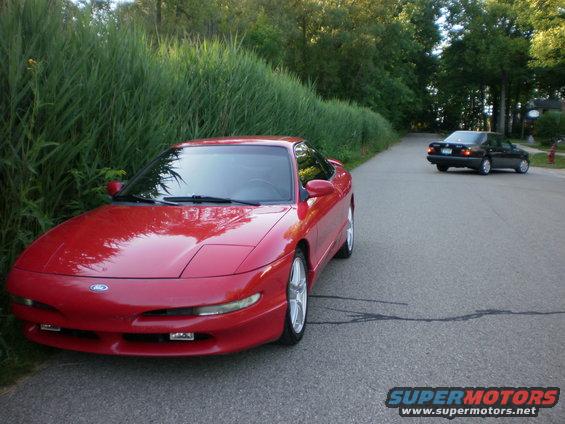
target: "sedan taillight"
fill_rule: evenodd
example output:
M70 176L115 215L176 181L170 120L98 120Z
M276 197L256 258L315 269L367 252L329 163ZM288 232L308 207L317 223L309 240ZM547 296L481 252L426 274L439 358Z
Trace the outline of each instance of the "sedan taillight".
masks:
M435 148L433 147L428 147L427 151L429 155L430 154L435 152Z
M462 155L465 156L470 156L472 153L473 152L469 149L462 149L461 152Z

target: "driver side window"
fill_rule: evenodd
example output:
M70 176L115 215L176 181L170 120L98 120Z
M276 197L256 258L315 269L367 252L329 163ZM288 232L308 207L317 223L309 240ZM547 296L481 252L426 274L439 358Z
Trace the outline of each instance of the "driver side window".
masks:
M309 181L316 179L328 180L328 177L324 168L317 158L316 153L304 143L300 143L295 146L295 154L298 166L298 173L300 181L304 187Z

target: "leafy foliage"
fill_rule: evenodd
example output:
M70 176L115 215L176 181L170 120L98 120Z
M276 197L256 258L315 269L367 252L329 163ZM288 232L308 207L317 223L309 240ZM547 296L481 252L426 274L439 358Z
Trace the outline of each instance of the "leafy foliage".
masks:
M520 132L527 102L534 97L560 97L565 91L564 68L547 60L541 69L540 62L533 57L538 29L555 20L544 13L553 8L551 0L451 0L446 3L445 23L444 27L448 35L447 44L442 55L437 76L438 102L438 117L440 126L444 128L488 129L516 133Z
M536 134L542 144L547 145L552 144L558 136L565 136L565 113L563 112L549 111L538 118L535 124L535 128Z
M242 46L255 52L276 66L283 66L300 77L303 82L312 81L316 89L323 97L354 101L381 113L398 127L405 127L414 122L429 118L431 95L427 90L436 62L431 51L440 38L435 21L439 15L442 0L295 0L291 1L269 0L211 0L204 2L189 0L138 0L130 5L122 5L117 13L127 21L144 22L148 31L157 37L167 33L181 39L192 38L230 38L236 35L242 37Z
M530 50L533 66L545 68L559 66L562 68L565 66L565 8L562 0L523 0L521 3L521 12L523 15L523 19L528 21L532 26L534 30Z

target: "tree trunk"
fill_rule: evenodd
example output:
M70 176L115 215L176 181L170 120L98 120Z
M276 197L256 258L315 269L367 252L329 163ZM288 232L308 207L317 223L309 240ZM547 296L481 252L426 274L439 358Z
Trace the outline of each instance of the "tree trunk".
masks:
M507 133L506 132L506 114L507 112L506 107L507 85L507 79L508 81L507 73L503 70L501 77L500 97L499 108L498 113L499 111L497 126L497 131L503 134Z
M520 102L521 92L521 84L517 82L513 107L512 110L512 125L511 132L516 135L519 131L518 113L518 103Z
M485 89L484 85L481 84L480 90L481 94L481 130L485 131L487 128L487 116L485 113L486 106L485 101Z
M511 122L510 116L511 108L512 103L514 100L512 96L512 82L508 81L506 92L506 104L505 119L505 123L504 134L509 134L511 130L510 126Z
M490 96L489 96L492 101L493 105L492 104L491 121L489 131L496 131L497 125L498 124L499 104L500 97L497 89L496 88L491 86L489 92L490 90Z

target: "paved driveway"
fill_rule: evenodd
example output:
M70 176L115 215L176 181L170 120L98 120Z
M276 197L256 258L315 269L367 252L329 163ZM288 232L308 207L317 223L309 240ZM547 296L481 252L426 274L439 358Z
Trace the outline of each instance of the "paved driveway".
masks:
M58 354L46 367L0 398L0 423L159 423L304 422L337 423L442 422L446 420L400 418L397 411L384 408L385 393L394 386L565 386L565 227L562 219L565 208L565 176L537 169L526 175L500 171L485 177L463 170L440 174L424 158L429 135L410 135L397 145L353 171L356 190L356 250L351 260L333 260L320 279L310 303L309 325L302 343L293 348L270 345L227 357L162 359L107 357L69 352ZM564 423L563 398L556 408L541 411L539 418L507 420L503 422ZM494 420L457 418L456 422L499 422Z

